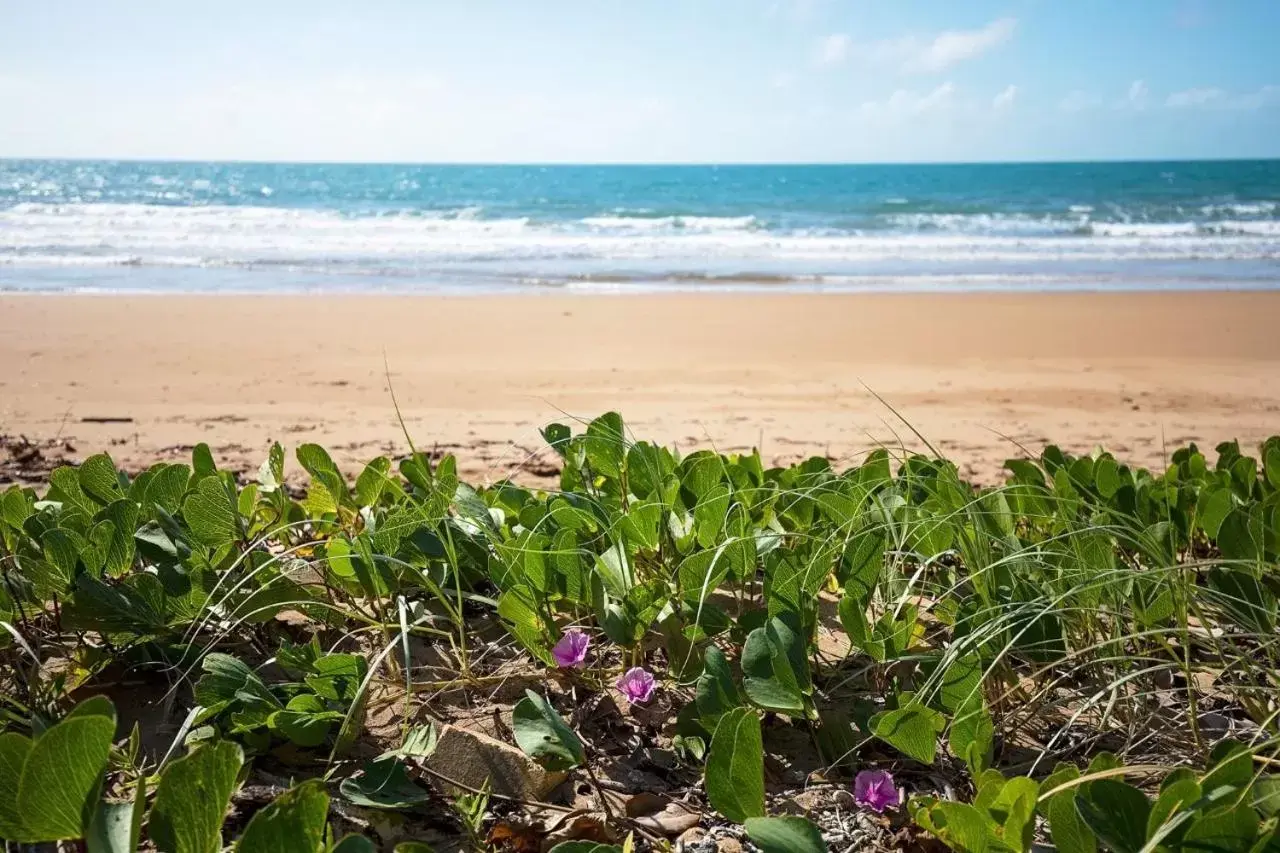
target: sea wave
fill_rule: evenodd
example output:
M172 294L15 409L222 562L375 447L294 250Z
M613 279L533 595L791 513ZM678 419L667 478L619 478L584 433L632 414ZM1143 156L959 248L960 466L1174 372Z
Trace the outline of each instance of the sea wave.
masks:
M752 215L729 217L682 215L651 217L624 215L603 215L582 218L577 223L595 230L650 233L658 231L705 232L751 230L758 226L758 220Z
M895 262L920 264L1097 262L1227 260L1280 261L1280 220L1239 218L1197 222L1099 222L1088 217L941 213L903 213L882 215L873 227L767 227L755 216L642 216L612 213L562 221L536 221L529 216L489 217L476 206L440 211L386 211L358 214L323 209L217 205L173 207L138 204L51 204L27 202L0 209L0 264L7 266L293 266L347 272L353 270L428 269L441 264L563 264L681 261L684 267L756 269L787 264L803 273L847 270L860 264Z

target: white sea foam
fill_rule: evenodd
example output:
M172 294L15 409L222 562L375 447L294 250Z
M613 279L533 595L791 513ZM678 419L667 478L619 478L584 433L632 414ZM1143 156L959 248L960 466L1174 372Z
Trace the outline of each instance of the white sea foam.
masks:
M1228 216L1244 217L1267 216L1275 213L1280 206L1277 201L1263 201L1238 203L1216 204L1206 205L1200 208L1202 214L1207 217Z
M715 231L751 229L757 225L755 216L725 217L697 216L687 215L679 216L651 217L620 215L586 217L578 221L591 229L626 232L691 231L711 232Z
M1172 223L1119 222L1095 222L1090 225L1090 229L1094 235L1105 237L1168 238L1174 237L1193 236L1199 231L1198 226L1193 222Z
M948 264L1110 264L1151 261L1280 261L1280 220L1231 219L1202 223L1081 223L1080 217L1057 217L905 213L881 218L890 228L868 229L767 230L753 217L650 217L627 215L596 216L573 222L535 223L526 218L485 219L480 208L354 216L325 210L255 206L164 206L133 204L52 204L25 202L0 210L0 264L6 266L146 267L181 266L296 269L387 275L418 271L479 269L548 278L615 265L644 269L775 270L787 275L856 271L875 264L926 267Z

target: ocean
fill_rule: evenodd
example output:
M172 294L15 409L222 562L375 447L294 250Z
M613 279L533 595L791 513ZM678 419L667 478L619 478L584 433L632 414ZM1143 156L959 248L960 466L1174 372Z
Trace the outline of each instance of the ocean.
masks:
M858 291L1270 289L1280 286L1280 161L923 165L523 166L0 160L0 292L439 292L456 293L675 290Z

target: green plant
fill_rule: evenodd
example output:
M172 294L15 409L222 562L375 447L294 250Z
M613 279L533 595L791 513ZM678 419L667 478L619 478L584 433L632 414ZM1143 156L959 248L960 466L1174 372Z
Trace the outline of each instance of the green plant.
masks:
M309 850L335 846L325 823L331 789L359 807L412 815L432 799L423 775L435 727L413 728L412 714L448 715L443 693L479 699L516 676L548 680L510 708L511 739L545 767L596 781L594 764L610 752L557 707L591 707L607 693L636 718L670 705L676 754L700 773L710 806L774 849L810 850L813 832L792 820L769 818L764 769L780 729L810 737L837 781L872 763L947 774L969 802L915 796L909 814L956 850L1028 849L1038 813L1060 850L1266 849L1273 839L1280 686L1280 438L1265 441L1255 459L1228 441L1211 461L1194 445L1174 450L1164 471L1133 469L1104 451L1078 457L1050 446L1037 458L1008 460L1003 483L975 486L947 460L881 447L844 471L819 458L770 469L757 453L677 452L632 438L613 412L575 429L557 423L543 432L562 467L556 491L504 482L478 488L462 483L451 456L372 460L349 481L325 449L305 444L295 454L307 481L299 492L287 485L285 450L275 445L252 483L237 478L200 445L188 464L161 463L130 478L103 453L52 473L47 490L9 487L0 500L0 836L25 842L83 838L91 849L128 850L144 843L206 851L235 840L219 814L237 786L267 762L285 762L301 784L239 832L241 848L287 838ZM161 684L185 724L166 757L143 753L136 732L119 745L109 701L72 699L138 682ZM349 761L368 719L389 717L403 744L373 760ZM629 711L613 684L632 667L655 674L658 700ZM572 627L592 639L583 666L561 669L550 649ZM488 812L480 791L454 803L473 843ZM1151 759L1180 769L1143 787ZM351 853L368 843L355 835L335 845ZM1248 737L1247 762L1230 740Z

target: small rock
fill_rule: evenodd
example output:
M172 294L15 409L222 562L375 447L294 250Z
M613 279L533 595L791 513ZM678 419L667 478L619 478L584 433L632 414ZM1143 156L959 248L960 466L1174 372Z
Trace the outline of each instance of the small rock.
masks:
M461 784L481 788L488 779L493 792L503 795L523 799L541 800L566 778L566 773L547 771L517 748L482 734L446 724L441 728L436 749L425 764L427 768Z
M717 849L719 853L742 853L743 848L741 844L738 840L731 837L723 837L718 840Z
M677 840L676 847L677 853L688 853L701 847L703 842L708 836L708 832L700 827L693 827L684 832Z
M678 763L678 759L675 752L671 750L654 748L645 751L645 756L652 765L663 770L667 770L674 769Z
M791 802L799 811L806 812L821 811L831 798L832 791L814 788L800 792L791 798Z
M845 788L841 788L836 791L832 799L835 805L840 808L851 811L858 809L858 805L855 799L853 792Z
M629 800L626 805L627 815L632 818L637 825L669 837L676 837L699 824L702 818L701 814L686 804L678 801L669 801L651 794L639 794Z

